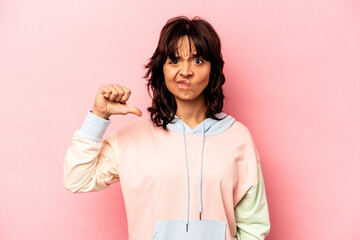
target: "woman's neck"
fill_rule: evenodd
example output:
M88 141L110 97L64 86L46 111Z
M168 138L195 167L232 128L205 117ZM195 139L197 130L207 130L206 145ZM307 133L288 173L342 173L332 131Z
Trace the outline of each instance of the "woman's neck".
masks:
M203 98L197 98L199 99L195 101L177 100L177 110L176 115L191 128L193 129L200 123L204 120L206 119L206 111L207 109Z

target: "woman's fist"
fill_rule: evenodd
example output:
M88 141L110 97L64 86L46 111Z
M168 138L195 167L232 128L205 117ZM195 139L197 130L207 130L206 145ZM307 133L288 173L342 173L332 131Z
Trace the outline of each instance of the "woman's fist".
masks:
M100 117L104 118L108 118L112 115L120 114L124 115L130 113L134 114L140 117L142 113L140 109L134 106L130 106L125 103L129 98L131 93L130 89L123 86L119 86L118 84L110 84L108 85L102 85L99 90L96 96L94 106L91 112Z

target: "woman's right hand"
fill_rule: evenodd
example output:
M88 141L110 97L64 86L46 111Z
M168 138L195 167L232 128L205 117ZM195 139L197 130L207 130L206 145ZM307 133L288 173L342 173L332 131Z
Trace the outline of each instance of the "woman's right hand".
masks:
M110 84L108 85L104 85L100 86L99 90L96 96L95 101L93 108L91 112L100 117L107 119L112 115L122 114L123 115L130 113L134 114L140 117L142 113L140 109L134 106L130 106L125 103L129 98L131 93L130 89L123 86L119 86L119 84Z

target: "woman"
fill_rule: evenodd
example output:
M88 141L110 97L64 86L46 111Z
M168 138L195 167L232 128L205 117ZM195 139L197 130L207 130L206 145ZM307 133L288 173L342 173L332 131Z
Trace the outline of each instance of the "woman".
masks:
M225 81L220 41L216 32L208 22L198 17L191 20L182 16L169 19L161 32L157 48L146 67L148 71L144 77L148 79L148 90L152 98L152 106L147 109L152 117L140 119L131 124L110 134L106 139L101 140L110 122L109 116L114 115L134 114L142 116L140 109L126 104L131 94L129 89L118 84L102 85L98 91L93 108L88 114L81 128L75 132L72 138L72 144L67 151L64 164L64 186L70 191L75 193L101 190L113 183L120 181L124 199L128 221L129 240L155 239L160 240L177 240L192 239L203 240L264 239L270 231L270 224L264 182L262 176L259 156L249 130L241 123L222 111L224 97L222 87Z

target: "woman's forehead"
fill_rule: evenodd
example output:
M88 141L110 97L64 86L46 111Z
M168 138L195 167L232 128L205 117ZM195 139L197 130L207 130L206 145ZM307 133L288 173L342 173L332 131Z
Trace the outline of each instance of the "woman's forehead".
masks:
M197 56L197 53L195 49L195 51L193 50L191 54L189 50L180 50L180 49L175 53L175 57L179 57L184 58L190 57Z
M190 45L189 42L189 38L185 35L178 40L177 44L177 48L175 51L175 55L178 56L183 56L196 55L197 53L196 48L192 39L190 37ZM190 52L191 49L191 54Z
M180 47L182 45L189 46L189 42L193 47L194 43L191 37L190 38L186 35L185 35L181 37L177 40L177 47Z

